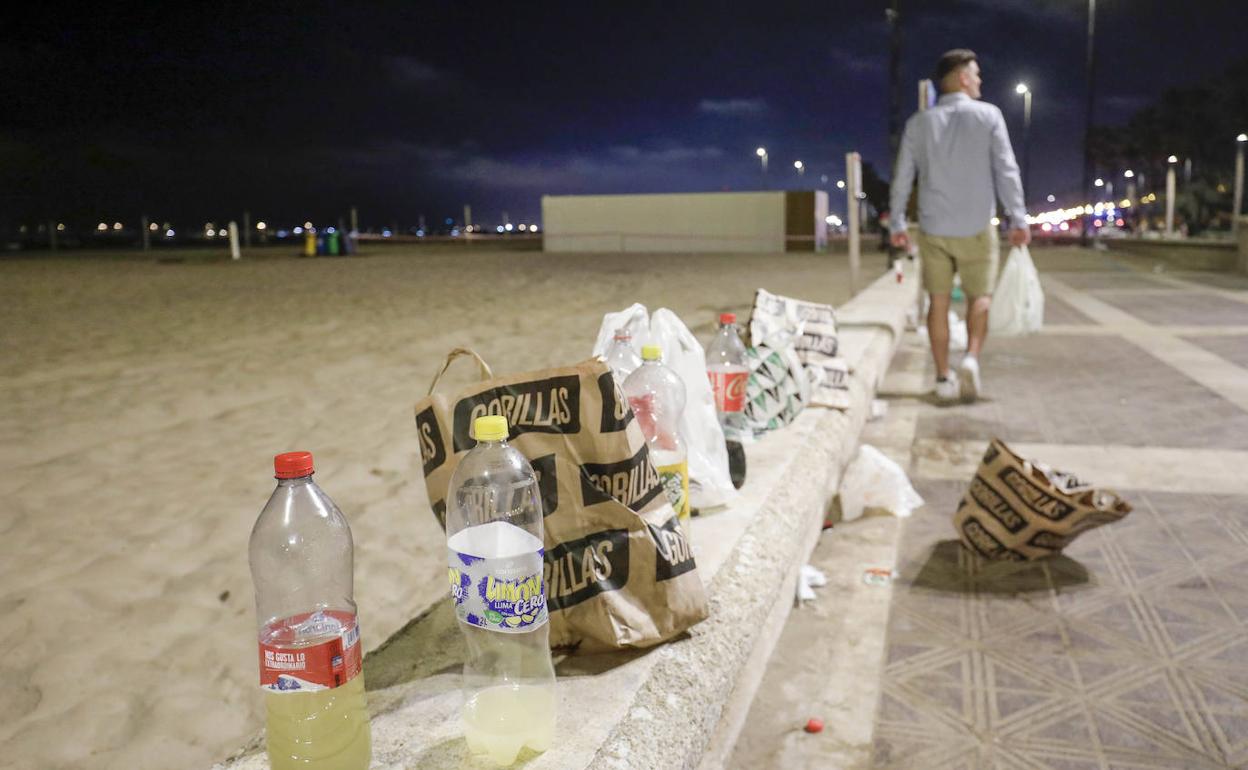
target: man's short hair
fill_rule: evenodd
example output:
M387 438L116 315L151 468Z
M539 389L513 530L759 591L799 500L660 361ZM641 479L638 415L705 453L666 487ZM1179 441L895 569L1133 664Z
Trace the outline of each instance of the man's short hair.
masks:
M939 86L950 73L977 60L977 55L969 49L954 49L946 52L938 59L935 71L935 83Z

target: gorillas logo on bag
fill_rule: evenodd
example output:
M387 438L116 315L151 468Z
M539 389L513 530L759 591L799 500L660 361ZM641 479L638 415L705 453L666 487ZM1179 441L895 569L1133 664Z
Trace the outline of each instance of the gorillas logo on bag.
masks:
M471 424L479 417L489 415L502 415L506 417L512 438L527 432L562 434L574 434L580 431L579 376L569 375L528 382L515 383L494 388L460 400L454 407L453 450L457 452L471 448L475 444L470 437Z
M615 499L637 513L663 491L660 476L649 458L649 447L644 444L634 457L617 463L600 464L586 463L581 466L581 484L583 504L587 506Z
M537 477L544 517L552 514L558 508L558 488L556 468L556 454L549 454L532 460L531 465Z
M609 370L598 378L598 383L602 404L602 416L600 428L600 433L609 433L623 430L634 419L634 415L627 402L622 396L616 384L613 374Z
M696 566L691 549L676 516L672 516L660 527L646 524L656 546L656 581L664 581L693 570Z
M434 470L441 466L446 458L445 447L432 405L416 415L416 422L420 443L420 447L423 463L423 472L426 477Z
M544 573L548 608L553 611L568 608L599 594L624 587L629 578L629 546L628 529L610 529L559 544L545 554Z

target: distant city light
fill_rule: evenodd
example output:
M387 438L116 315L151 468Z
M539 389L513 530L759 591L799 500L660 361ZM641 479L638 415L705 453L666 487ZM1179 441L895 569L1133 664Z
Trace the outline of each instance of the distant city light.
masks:
M460 235L460 230L457 228L453 228L451 231L451 235L452 237L456 237Z
M527 230L527 225L528 224L522 223L518 225L518 229L522 232Z
M1053 228L1051 223L1046 222L1041 225L1041 230L1045 232L1051 232Z
M303 227L306 229L311 229L313 228L313 224L309 221L308 221L304 223Z
M149 224L149 230L151 231L155 231L159 229L158 225L154 222Z
M424 237L426 232L422 229L417 229L415 234L419 237Z
M387 228L388 229L383 229L382 233L382 237L387 238L392 237L392 232L391 230Z
M539 228L537 224L534 224L530 225L529 229L531 233L536 232L538 232Z
M1123 198L1119 203L1119 207L1124 208L1129 208L1132 204L1129 199Z
M502 227L505 231L509 232L513 230L513 226L511 223L507 223Z
M101 222L97 226L97 230L100 231L107 231L108 227L106 223Z
M260 231L264 231L267 227L267 223L261 221L256 224L256 229Z
M1098 177L1094 182L1095 187L1100 187L1104 186L1104 182L1103 179Z
M1029 89L1025 83L1021 83L1017 84L1015 90L1017 94L1022 95L1028 93Z
M298 235L303 233L304 232L304 228L300 226L297 226L293 228L293 230L294 234Z
M1069 222L1064 221L1059 224L1059 230L1064 232L1070 230L1070 226Z
M228 230L225 228L223 228L218 231L218 236L223 238L228 236L229 234Z
M1134 174L1133 170L1129 169L1128 169L1123 173L1124 178L1133 178Z
M1000 218L995 216L990 220L992 226L996 227L1000 225Z
M169 228L171 229L167 229L165 233L166 237L170 237L170 238L174 237L175 233L174 229Z
M767 155L766 149L760 146L756 150L756 155L761 158Z
M121 230L123 227L122 223L116 221L113 225L113 229L116 230Z
M1170 155L1167 160L1169 164L1174 164L1178 162L1178 158L1174 155Z
M1047 197L1047 202L1052 203L1054 203L1056 199L1055 198L1054 194L1049 194Z
M1236 141L1241 143L1248 142L1248 134L1242 133L1236 137Z
M213 229L207 229L205 234L209 237L213 237L216 235L216 231Z
M1116 226L1120 227L1124 226L1125 222L1122 218L1119 218L1115 220L1115 222Z
M336 232L335 228L331 226L326 228L326 232L331 234L335 232Z
M793 165L795 169L800 170L804 169L804 163L800 160L796 160Z
M826 217L825 220L826 224L835 227L839 227L844 223L839 216L832 214Z
M500 225L496 227L497 233L501 233L500 234L504 232L504 226Z
M835 186L839 189L843 189L845 188L845 184L844 180L838 180Z
M63 223L58 223L56 229L59 231L63 231L66 229L66 225Z

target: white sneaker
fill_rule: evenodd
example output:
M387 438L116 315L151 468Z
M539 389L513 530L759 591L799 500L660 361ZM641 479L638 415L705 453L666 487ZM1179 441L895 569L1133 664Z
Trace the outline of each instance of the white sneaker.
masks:
M944 402L956 401L959 397L959 382L951 370L946 376L944 381L937 380L935 387L935 395L938 400Z
M978 398L981 391L981 381L979 365L976 357L967 356L962 359L959 369L958 376L961 396L968 400L974 400Z

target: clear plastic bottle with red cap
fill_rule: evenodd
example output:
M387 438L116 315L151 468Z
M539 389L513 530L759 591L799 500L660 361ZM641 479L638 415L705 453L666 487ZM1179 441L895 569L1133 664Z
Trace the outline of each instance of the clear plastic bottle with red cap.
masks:
M353 543L350 528L341 511L313 480L314 462L309 452L287 452L274 458L277 486L257 520L250 537L249 558L255 591L259 634L259 664L267 714L267 749L272 770L366 770L371 760L371 738L362 671L362 649L356 605L353 599Z
M745 346L737 330L735 313L722 313L719 319L719 326L706 351L707 368L719 420L724 433L729 460L729 471L734 487L739 488L744 484L746 473L746 460L742 441L749 433L745 420L746 388L750 371Z
M618 384L622 385L629 375L642 365L642 361L632 343L632 333L626 328L620 328L615 331L611 345L608 349L605 358Z

